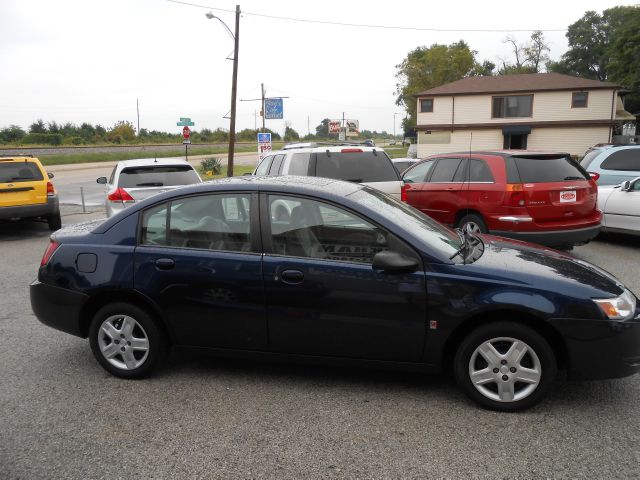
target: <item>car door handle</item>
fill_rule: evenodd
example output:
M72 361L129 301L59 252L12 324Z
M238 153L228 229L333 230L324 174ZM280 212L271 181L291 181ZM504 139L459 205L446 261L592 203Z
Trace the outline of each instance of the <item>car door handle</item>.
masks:
M304 275L301 271L297 270L284 270L280 276L282 282L288 284L301 284L304 279Z
M170 258L160 258L155 261L156 268L163 270L168 270L174 268L175 264L174 260Z
M453 187L447 187L446 190L448 191L452 191L456 189Z

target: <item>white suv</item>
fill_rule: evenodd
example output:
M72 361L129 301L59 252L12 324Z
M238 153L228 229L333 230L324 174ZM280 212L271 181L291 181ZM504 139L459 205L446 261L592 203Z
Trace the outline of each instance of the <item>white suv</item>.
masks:
M286 145L282 150L273 152L261 161L253 173L255 175L289 175L322 177L362 183L400 199L403 182L388 155L380 148L366 146L361 144L329 144L323 145L319 143L302 143Z

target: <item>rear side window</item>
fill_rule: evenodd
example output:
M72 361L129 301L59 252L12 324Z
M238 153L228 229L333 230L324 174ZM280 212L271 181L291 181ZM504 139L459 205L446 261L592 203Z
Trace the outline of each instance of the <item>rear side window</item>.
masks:
M374 182L378 182L399 181L399 176L390 159L384 152L363 151L361 152L323 152L317 153L316 176L357 182L361 183Z
M38 181L43 180L43 176L37 165L33 162L26 161L28 162L0 162L0 183L4 183L13 182L11 183Z
M589 180L590 176L579 164L568 157L564 156L560 157L513 157L521 183L535 183L558 182L574 180Z
M438 160L438 161L428 182L436 183L443 182L452 182L455 174L461 162L461 159L451 158L443 158Z
M131 167L126 168L121 171L118 180L118 187L125 188L174 186L194 184L201 182L193 168L189 165L182 165L168 166L153 166Z
M307 176L309 172L310 153L296 153L292 155L290 162L288 174L293 175Z
M635 171L640 170L640 148L633 148L631 149L619 150L607 157L601 165L601 168L610 170L627 171Z
M492 183L495 181L490 169L484 161L479 159L471 159L471 162L469 176L469 182L481 182L485 183L488 182Z

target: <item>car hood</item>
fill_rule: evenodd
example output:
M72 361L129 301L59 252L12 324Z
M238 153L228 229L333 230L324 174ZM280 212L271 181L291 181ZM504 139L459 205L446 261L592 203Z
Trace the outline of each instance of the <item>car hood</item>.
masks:
M544 290L573 294L579 297L603 298L619 296L623 291L625 286L612 275L601 268L562 252L534 244L483 234L482 239L485 245L485 250L481 257L472 264L468 265L473 270L491 275L494 279L511 283L523 284Z

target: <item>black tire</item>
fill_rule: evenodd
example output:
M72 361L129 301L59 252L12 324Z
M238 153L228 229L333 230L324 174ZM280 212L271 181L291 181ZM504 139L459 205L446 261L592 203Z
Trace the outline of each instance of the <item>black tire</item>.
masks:
M157 364L166 356L168 343L164 332L147 312L132 304L119 302L105 305L93 317L89 331L89 338L92 351L95 357L102 367L114 376L130 379L136 379L148 376ZM137 325L132 328L130 337L123 325L131 320L124 320L124 316L132 319ZM110 336L102 326L108 324L115 326L115 330L107 329L112 332ZM108 354L103 354L103 351L111 353L111 359L107 358ZM145 350L143 350L145 337L147 341ZM124 364L133 357L131 364ZM120 324L117 317L122 317ZM111 348L118 352L113 353Z
M467 224L472 224L478 227L479 233L488 233L488 230L486 224L483 219L480 215L474 213L470 213L462 216L458 222L457 227L463 229L464 229Z
M540 334L531 328L522 324L503 321L498 321L482 326L470 332L462 341L457 350L454 360L454 375L459 386L468 397L482 407L496 411L513 412L525 410L537 404L547 395L555 380L557 373L556 356L548 341ZM489 342L500 355L495 357L497 361L492 366L478 350L482 345L485 349ZM518 342L518 347L513 349L514 353L521 351L524 343L527 348L520 360L515 363L513 355L509 360L501 357L515 344L514 340ZM476 374L477 387L472 380L472 371ZM531 379L526 382L519 382L518 378ZM538 382L532 382L536 377Z
M57 213L50 215L47 217L47 221L49 228L51 231L55 231L61 229L62 225L60 212L57 212Z

